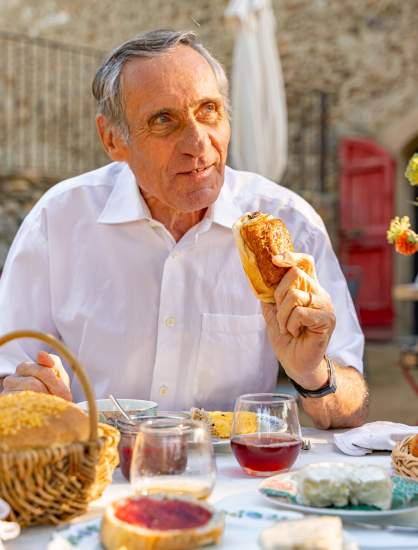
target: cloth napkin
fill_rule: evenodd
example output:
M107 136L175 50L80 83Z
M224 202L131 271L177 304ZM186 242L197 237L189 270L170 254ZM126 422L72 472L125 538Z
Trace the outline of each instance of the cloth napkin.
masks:
M392 451L397 442L407 437L418 433L418 426L409 426L404 424L385 421L377 421L375 422L367 423L360 427L349 430L342 433L334 434L334 442L338 449L346 454L354 456L363 456L376 450L383 451Z

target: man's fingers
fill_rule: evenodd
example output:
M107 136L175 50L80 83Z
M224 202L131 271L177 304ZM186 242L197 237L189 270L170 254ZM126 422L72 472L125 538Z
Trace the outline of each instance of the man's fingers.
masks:
M3 378L3 392L5 393L21 391L31 391L45 393L49 393L48 389L39 379L29 376L23 376L11 375Z
M54 368L47 368L44 366L32 363L21 363L16 370L16 375L23 377L33 377L37 379L45 385L49 393L53 394L68 400L72 400L72 396L68 386L56 373Z
M62 364L61 360L59 356L53 354L49 354L44 351L39 351L37 357L37 362L38 364L48 368L52 368L55 372L58 378L61 378L66 385L70 387L70 380L68 374L65 370Z
M280 282L275 291L275 299L279 307L289 289L293 288L307 292L311 292L318 294L325 292L316 280L298 267L293 267L289 269Z
M303 253L287 252L272 257L272 263L279 267L297 267L307 273L311 277L316 280L316 273L314 259L311 255Z
M286 329L295 338L299 337L306 328L309 332L324 336L325 341L327 342L334 329L336 321L335 314L333 311L313 309L298 306L293 309L287 322Z
M283 334L287 332L287 324L290 316L294 308L300 307L323 310L324 311L333 311L333 308L328 296L326 293L317 294L300 290L296 288L290 288L284 297L283 301L277 309L277 319L281 333Z

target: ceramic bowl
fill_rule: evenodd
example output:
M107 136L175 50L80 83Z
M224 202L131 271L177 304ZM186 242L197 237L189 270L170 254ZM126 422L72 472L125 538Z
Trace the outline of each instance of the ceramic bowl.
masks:
M155 402L143 400L117 398L118 400L125 411L135 419L144 416L155 416L157 412L158 404ZM96 404L99 416L99 421L107 423L116 427L116 423L122 416L110 399L96 399ZM81 408L87 412L88 408L87 400L76 404Z

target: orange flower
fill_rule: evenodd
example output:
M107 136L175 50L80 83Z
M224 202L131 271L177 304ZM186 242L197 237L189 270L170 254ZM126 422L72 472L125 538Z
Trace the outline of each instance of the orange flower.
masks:
M404 216L400 219L398 216L391 220L390 226L387 232L387 240L390 244L394 244L397 252L404 255L412 255L418 251L418 236L411 227L410 221L408 216ZM418 153L415 153L410 160L406 169L405 175L409 182L413 186L418 186ZM418 199L412 203L418 206Z
M416 234L411 230L407 230L397 236L395 240L395 250L399 253L405 255L412 255L417 251L418 247L418 243L416 238Z
M411 229L409 217L405 216L401 218L396 217L391 221L389 229L387 232L387 239L390 244L395 244L395 250L404 255L411 255L418 251L418 235Z

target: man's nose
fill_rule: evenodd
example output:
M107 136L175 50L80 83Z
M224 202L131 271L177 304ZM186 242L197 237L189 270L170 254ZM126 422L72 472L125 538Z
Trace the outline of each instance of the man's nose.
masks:
M184 154L195 156L198 156L205 152L210 144L210 139L206 128L195 121L193 121L184 126L178 145L179 151Z

